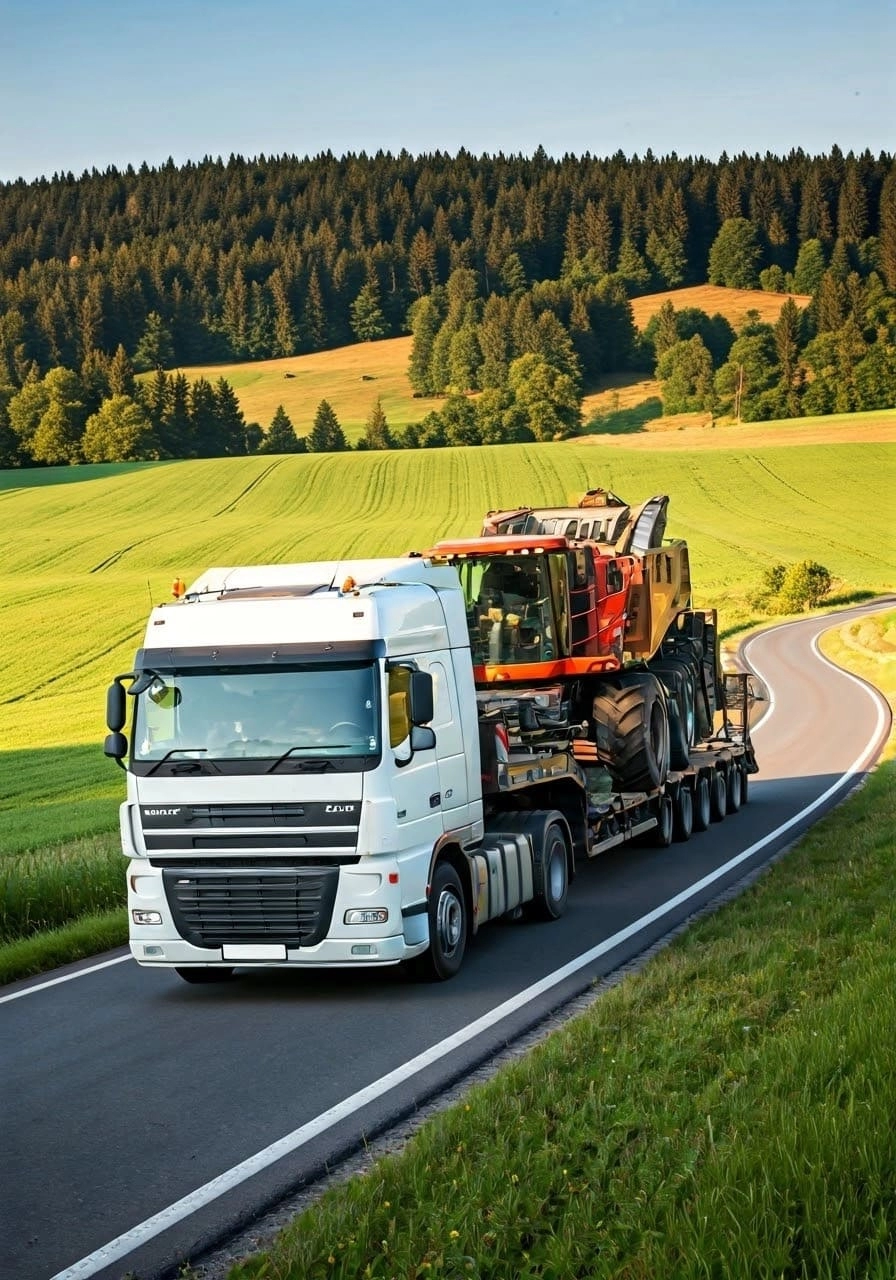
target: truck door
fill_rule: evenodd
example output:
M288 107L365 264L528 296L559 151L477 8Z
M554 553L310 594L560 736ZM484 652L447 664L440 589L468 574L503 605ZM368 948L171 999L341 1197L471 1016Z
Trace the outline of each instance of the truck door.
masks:
M398 828L403 846L425 845L434 846L443 831L442 792L437 758L438 740L435 748L411 753L409 738L411 725L407 712L406 698L410 668L396 664L388 670L389 726L389 750L393 758L392 789L396 804Z
M432 724L437 740L436 751L444 826L446 830L468 822L466 811L468 801L467 761L464 746L462 728L455 704L456 691L442 661L432 661L429 665L434 683L434 700L435 714Z

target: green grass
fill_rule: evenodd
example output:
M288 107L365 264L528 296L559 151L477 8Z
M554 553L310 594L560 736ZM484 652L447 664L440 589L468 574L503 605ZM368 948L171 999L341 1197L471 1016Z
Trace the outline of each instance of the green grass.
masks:
M0 867L35 851L64 868L77 843L115 833L124 777L103 755L105 689L115 674L130 669L151 602L167 599L175 574L191 580L209 565L325 558L336 549L347 557L397 554L455 534L477 532L483 512L496 506L574 501L586 489L602 483L635 502L657 491L672 494L668 534L689 540L696 605L719 607L724 633L764 620L750 603L766 566L781 559L820 559L837 578L836 598L843 602L894 589L896 541L888 506L894 486L893 446L849 444L814 447L638 451L619 446L572 443L409 453L292 456L0 473L0 629L10 641L0 648ZM0 907L5 939L31 931L36 913L17 889L16 909ZM83 875L82 911L96 910Z
M0 542L0 628L14 640L0 650L0 739L5 749L58 747L102 741L105 686L115 673L129 669L151 601L166 600L175 573L190 581L209 565L326 558L335 548L346 557L401 553L443 537L476 531L487 508L519 502L566 502L600 482L636 502L657 491L672 494L668 534L689 540L697 605L718 607L726 628L750 619L749 599L766 567L781 559L818 559L838 578L837 593L892 590L896 573L896 536L889 513L896 451L884 444L725 450L641 452L577 443L400 453L204 460L118 470L106 479L7 489L0 494L3 526Z
M892 892L896 823L895 734L889 757L860 792L815 827L799 846L741 897L691 927L641 972L609 990L582 1015L422 1128L401 1153L370 1161L364 1174L327 1190L264 1250L231 1268L227 1280L315 1280L326 1277L477 1277L481 1280L674 1277L678 1280L854 1280L857 1276L888 1280L896 1271L896 1167L891 1156L896 1099L892 1030L896 1016L896 905ZM858 666L878 678L896 703L896 671L880 647L896 629L896 611L828 633L825 648L846 647Z

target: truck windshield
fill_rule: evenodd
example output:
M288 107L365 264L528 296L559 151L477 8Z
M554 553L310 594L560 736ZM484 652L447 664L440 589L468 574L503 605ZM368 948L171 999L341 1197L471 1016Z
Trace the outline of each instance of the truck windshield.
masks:
M136 697L133 748L135 765L190 760L215 761L261 760L368 756L380 753L379 704L375 665L368 662L341 664L307 664L286 666L161 669L147 673L148 684Z

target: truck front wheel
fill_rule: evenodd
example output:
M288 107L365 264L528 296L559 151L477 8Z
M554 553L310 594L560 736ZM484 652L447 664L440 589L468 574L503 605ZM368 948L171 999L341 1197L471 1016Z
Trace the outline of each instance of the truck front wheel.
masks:
M445 980L454 976L460 968L466 948L468 928L467 908L458 874L448 862L437 864L430 888L428 907L428 916L430 941L428 950L415 961L414 968L417 975L428 980Z

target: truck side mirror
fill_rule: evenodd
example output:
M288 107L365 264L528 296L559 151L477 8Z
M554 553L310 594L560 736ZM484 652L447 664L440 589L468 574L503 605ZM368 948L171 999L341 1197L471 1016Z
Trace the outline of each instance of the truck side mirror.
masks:
M432 675L428 672L415 670L410 673L408 700L409 717L412 724L419 726L428 724L434 718L434 700Z
M125 726L127 717L126 698L125 691L120 681L116 681L108 687L106 705L106 722L112 736L120 735ZM105 754L115 754L107 750Z
M108 733L104 741L104 755L119 762L123 761L127 754L128 748L128 743L127 739L123 733L119 731Z

